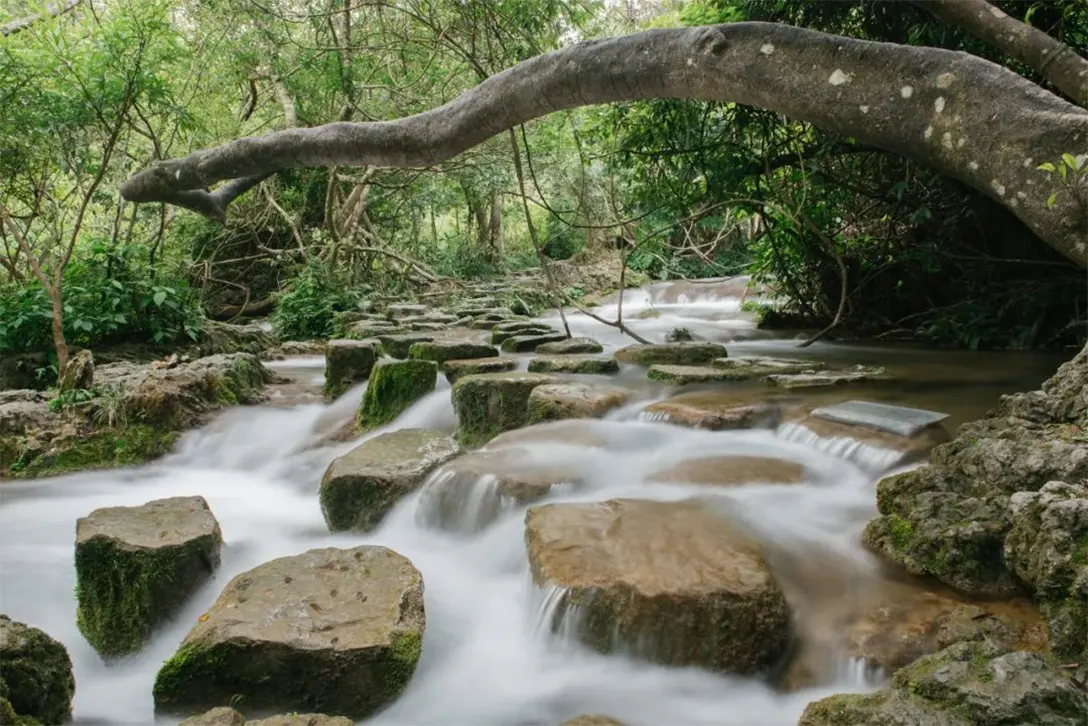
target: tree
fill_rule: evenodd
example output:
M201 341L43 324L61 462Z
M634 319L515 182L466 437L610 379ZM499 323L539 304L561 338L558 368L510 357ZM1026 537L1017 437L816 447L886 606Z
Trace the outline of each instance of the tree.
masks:
M437 109L395 121L333 124L242 139L159 165L133 176L121 188L129 200L170 202L220 217L235 197L264 176L289 167L341 165L426 166L445 160L511 127L555 111L593 104L652 98L726 100L776 111L928 165L982 191L1009 209L1050 246L1078 264L1088 265L1088 178L1083 174L1060 178L1036 167L1083 153L1088 135L1088 112L1006 69L974 56L937 49L868 42L777 24L749 22L706 27L654 30L623 37L582 43L519 63ZM221 180L234 180L212 193L205 189Z

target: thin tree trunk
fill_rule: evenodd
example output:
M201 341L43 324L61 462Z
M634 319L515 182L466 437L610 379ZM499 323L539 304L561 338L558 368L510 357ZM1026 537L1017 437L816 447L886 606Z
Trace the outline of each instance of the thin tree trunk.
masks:
M502 210L501 197L497 192L493 192L491 200L491 212L489 230L489 238L491 254L493 259L496 263L500 261L504 253L504 236L502 224Z

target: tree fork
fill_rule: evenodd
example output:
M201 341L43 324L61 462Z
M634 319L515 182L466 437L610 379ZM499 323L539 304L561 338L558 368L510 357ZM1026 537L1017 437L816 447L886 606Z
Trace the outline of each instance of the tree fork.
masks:
M1081 266L1088 266L1088 178L1073 188L1036 167L1041 163L1088 152L1088 112L998 65L966 53L852 39L779 24L746 22L712 26L653 30L616 38L585 42L523 62L491 78L439 108L394 121L363 123L340 122L237 140L144 170L121 185L122 196L134 202L171 202L222 219L231 200L266 176L287 168L342 165L416 167L432 166L519 124L559 110L602 103L659 98L728 101L768 109L909 158L964 182L1007 207L1047 244ZM213 192L205 190L221 180L234 180Z

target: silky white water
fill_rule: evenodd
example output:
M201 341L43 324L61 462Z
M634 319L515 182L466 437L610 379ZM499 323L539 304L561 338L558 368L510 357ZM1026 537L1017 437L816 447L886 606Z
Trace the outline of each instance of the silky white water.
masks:
M151 692L156 671L232 576L268 560L320 547L379 543L408 557L424 575L427 624L422 659L407 691L395 704L366 723L450 726L555 724L582 713L604 713L634 726L795 724L806 703L830 693L870 688L863 666L845 659L827 664L831 676L821 687L785 694L756 679L723 676L692 668L669 668L588 652L548 627L561 593L532 586L525 553L522 506L509 506L482 532L447 532L427 526L418 515L419 492L403 500L376 531L366 535L329 535L318 505L317 488L326 464L359 441L321 446L321 434L352 415L363 389L359 387L332 404L272 405L231 409L207 427L187 435L173 455L146 468L98 472L34 482L4 484L0 492L0 611L48 632L67 646L76 671L75 721L82 724L151 724L155 720ZM859 546L860 529L875 513L873 486L880 457L842 457L840 448L823 449L800 437L768 431L707 432L636 420L649 397L593 425L604 446L536 442L523 445L525 462L561 462L577 471L586 485L580 489L560 488L545 501L591 501L624 496L672 501L700 495L714 511L749 528L760 538L802 626L810 615L846 596L842 583L876 577L873 560ZM159 630L143 653L119 663L105 665L76 629L73 555L76 520L98 507L141 504L156 498L202 494L221 524L225 542L222 565L215 578L190 600L174 624ZM732 453L788 459L805 466L806 483L792 486L762 484L725 488L647 483L653 474L688 459ZM455 420L445 383L386 428L431 427L452 431ZM694 315L690 307L639 322L660 341L662 330ZM576 315L571 326L615 345L628 343L603 326ZM308 372L310 384L321 382L316 361L295 360L279 366ZM739 300L698 303L706 311L732 313Z

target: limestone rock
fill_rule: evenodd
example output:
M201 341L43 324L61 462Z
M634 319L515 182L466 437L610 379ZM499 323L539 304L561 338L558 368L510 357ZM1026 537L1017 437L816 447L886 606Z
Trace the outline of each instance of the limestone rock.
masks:
M752 400L727 391L700 391L680 394L647 406L643 412L643 419L658 420L677 425L714 430L750 428L770 428L778 425L781 415L780 405L772 400Z
M724 346L715 343L701 342L686 343L654 344L638 344L619 349L614 355L617 361L648 366L657 364L670 365L694 365L708 363L716 359L728 357Z
M223 540L219 525L203 497L195 496L156 500L137 507L109 507L95 510L77 522L75 563L77 579L78 626L90 644L104 657L114 657L137 651L146 643L155 627L175 614L185 602L218 568Z
M353 726L354 722L350 719L342 716L329 716L322 714L294 714L280 715L254 720L246 720L243 714L229 707L218 707L199 715L185 719L179 726Z
M739 357L737 358L723 358L712 361L712 366L725 370L731 370L734 376L732 380L747 380L775 374L793 374L817 372L826 370L826 364L819 361L808 361L796 359L789 359L765 357Z
M486 448L488 451L511 447L537 444L549 442L570 445L593 447L604 447L610 443L600 429L601 422L594 419L569 419L536 424L508 431L499 435L487 442Z
M155 709L168 713L190 713L241 698L248 708L258 711L313 711L362 720L395 700L408 684L420 656L425 623L422 576L405 557L383 547L363 546L350 549L315 549L296 556L275 559L235 577L183 641L177 653L162 666L154 684Z
M487 358L496 357L499 352L492 346L484 344L454 341L432 341L413 344L409 349L408 357L412 359L431 361L441 364L449 360L457 360Z
M503 352L531 352L536 350L540 345L551 342L556 342L567 339L565 334L554 332L539 334L530 334L516 335L503 341L501 346Z
M392 357L400 359L407 358L412 345L422 342L430 342L436 339L436 333L423 331L414 331L410 332L384 333L376 336L380 342L383 352Z
M671 483L687 483L729 486L757 483L794 484L804 481L805 471L802 465L792 461L767 457L735 455L724 455L686 460L676 465L652 475L649 481Z
M428 360L414 360L392 361L385 360L374 367L358 413L358 423L361 430L369 430L390 423L415 402L436 388L437 364Z
M536 353L546 355L598 354L603 352L603 346L594 339L583 337L577 337L559 341L547 343L537 346Z
M39 629L11 620L7 615L0 615L0 722L7 724L55 724L68 723L71 719L71 705L75 688L71 661L65 646Z
M824 371L809 373L787 374L778 373L765 376L762 380L767 384L786 389L800 389L843 386L851 384L881 382L889 382L894 380L883 368L858 365L852 369L839 371Z
M628 389L604 384L572 382L545 384L533 389L528 399L527 408L528 413L527 420L529 424L576 418L600 418L613 409L624 405L634 396L634 392Z
M456 456L460 450L455 440L442 432L424 429L400 429L368 439L351 451L333 460L325 472L320 487L319 498L326 523L331 531L373 529L401 498L416 489L433 469Z
M348 325L346 331L346 337L353 339L370 339L378 336L391 334L400 330L399 326L391 322L387 321L361 320Z
M856 445L879 450L885 450L894 454L882 458L888 467L910 463L926 459L935 447L950 440L948 430L938 424L926 427L913 436L903 436L869 427L833 421L814 415L805 410L800 410L786 417L785 422L801 429L794 432L795 439L804 439L808 443L815 443L817 439L827 443L836 442L856 442Z
M459 437L466 446L481 445L501 432L517 428L526 424L528 417L528 399L533 389L540 385L556 382L555 377L545 374L509 372L471 375L459 379L452 387L452 402L459 421Z
M625 724L610 717L597 714L586 714L563 722L560 726L625 726Z
M1088 695L1065 675L1039 655L1020 651L1007 652L989 643L960 643L934 654L923 657L896 673L890 688L867 695L836 695L809 704L799 722L799 726L988 726L998 724L1029 724L1041 726L1080 726L1088 709Z
M583 355L556 355L552 356L541 356L530 361L527 369L531 372L585 374L611 374L619 372L619 364L615 359L603 356Z
M572 488L580 486L583 480L579 471L560 462L546 465L526 457L525 452L517 447L468 453L451 461L434 471L421 492L419 513L423 521L432 526L449 530L471 533L484 528L509 509L534 502L548 495L555 487Z
M654 364L650 367L647 373L649 379L677 386L700 383L721 382L742 379L746 376L738 376L735 370L706 366Z
M328 398L333 399L339 397L351 387L368 379L378 357L376 347L372 341L346 340L330 340L326 347L325 393Z
M81 349L69 357L66 367L58 379L57 388L62 391L77 389L91 389L94 381L94 360L92 352L88 349Z
M518 359L511 357L498 356L489 358L478 358L463 360L448 360L441 364L442 371L449 382L454 383L463 376L487 373L498 373L512 371L518 367Z
M277 337L259 323L238 324L205 319L202 325L198 347L200 355L230 354L239 352L260 355L277 345Z
M1037 492L1019 492L1011 496L1010 503L1012 526L1004 544L1005 561L1017 576L1032 587L1049 622L1051 643L1055 652L1063 656L1077 659L1088 658L1088 484L1068 484L1061 482L1050 482Z
M696 665L720 671L751 673L767 669L785 653L790 637L790 617L784 595L765 564L759 546L695 502L654 502L634 500L614 500L588 504L550 504L530 508L526 518L526 541L532 574L537 585L564 588L551 628L568 614L581 639L601 651L621 649L637 657L668 665Z
M494 325L493 332L506 333L512 333L516 334L525 331L532 331L543 330L547 332L554 332L554 329L544 323L531 320L515 320L513 321L501 322Z
M516 330L493 330L489 338L491 345L500 345L512 338L520 336L529 336L552 335L556 334L555 330L548 326L533 324L532 327L527 327ZM532 321L517 321L517 324L528 323ZM505 325L501 323L498 325Z
M430 312L430 308L426 305L422 304L404 303L390 304L386 310L388 317L394 320L410 317L423 315Z

